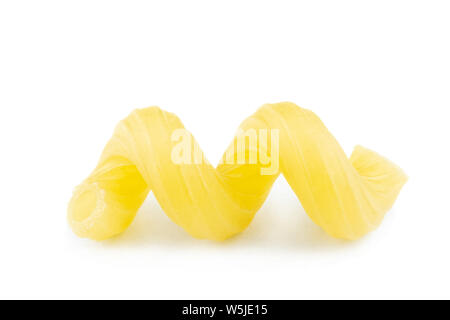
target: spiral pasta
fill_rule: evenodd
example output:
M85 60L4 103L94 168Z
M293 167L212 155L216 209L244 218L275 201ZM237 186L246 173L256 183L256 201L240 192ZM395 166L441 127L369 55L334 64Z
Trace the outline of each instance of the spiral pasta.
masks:
M68 207L68 218L70 226L78 236L98 240L107 239L122 232L129 226L149 191L153 191L157 200L170 219L196 238L223 240L241 232L247 227L265 200L275 180L282 173L312 220L333 237L348 239L357 239L377 227L393 204L407 178L403 171L393 163L374 152L360 146L356 147L349 159L318 117L312 112L288 102L264 105L242 123L240 128L243 132L273 130L279 133L266 143L259 139L256 144L238 147L240 136L236 136L225 153L222 162L215 168L204 159L203 154L194 139L192 143L200 156L200 161L178 163L173 159L178 141L174 141L173 132L185 129L178 117L157 107L136 110L118 124L112 137L107 144L95 169L75 190ZM261 174L270 164L259 161L251 163L239 161L239 150L244 153L246 159L255 156L272 156L271 163L278 160L273 154L273 143L278 143L279 166L271 174Z

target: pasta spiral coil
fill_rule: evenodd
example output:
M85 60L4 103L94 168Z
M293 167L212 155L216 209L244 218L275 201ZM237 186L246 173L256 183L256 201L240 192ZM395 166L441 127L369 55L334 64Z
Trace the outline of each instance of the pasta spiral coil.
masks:
M205 160L192 163L174 163L173 152L177 145L172 133L185 127L175 115L155 107L136 110L118 124L113 135L104 149L97 167L75 190L68 206L68 218L71 228L78 236L98 240L107 239L122 232L129 226L147 195L151 190L168 217L194 237L216 240L224 240L243 231L249 224L258 210L262 205L279 174L283 174L311 219L331 236L346 239L358 239L378 226L386 213L392 206L407 178L404 172L390 161L370 150L357 145L349 159L345 154L335 139L314 113L288 102L264 105L242 123L239 130L278 130L278 141L269 140L268 145L259 141L252 147L246 144L243 150L247 159L253 155L270 154L274 142L278 143L279 166L272 174L261 174L268 164L256 163L244 163L236 161L239 156L237 149L238 135L234 138L224 155L222 162L215 168Z

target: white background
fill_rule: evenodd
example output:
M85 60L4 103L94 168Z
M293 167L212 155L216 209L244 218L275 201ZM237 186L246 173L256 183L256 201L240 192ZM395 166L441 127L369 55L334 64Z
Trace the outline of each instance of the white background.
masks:
M0 2L0 173L0 298L349 298L449 298L450 250L449 125L450 89L450 5L448 1L152 1L13 1ZM66 208L73 188L91 172L116 123L135 108L157 105L178 115L199 142L210 161L216 164L242 120L266 102L292 101L317 113L349 154L356 143L371 148L399 164L411 178L379 229L357 242L345 242L331 238L309 220L295 196L282 177L278 180L262 209L245 232L229 241L218 243L193 239L167 218L151 195L128 230L117 238L99 243L75 237L66 223Z

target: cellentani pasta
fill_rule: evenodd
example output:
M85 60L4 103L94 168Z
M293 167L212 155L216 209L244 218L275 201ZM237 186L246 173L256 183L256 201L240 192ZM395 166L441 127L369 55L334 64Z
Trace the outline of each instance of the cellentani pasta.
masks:
M333 237L348 239L358 239L378 226L396 199L408 177L399 167L371 150L357 145L349 159L345 154L335 139L315 114L292 103L265 104L242 123L235 138L226 151L220 164L215 168L207 161L195 140L175 115L155 107L136 110L118 124L113 135L107 144L95 169L74 191L68 207L68 222L77 236L98 240L106 239L121 233L129 226L147 195L151 190L168 217L194 237L216 240L224 240L245 230L267 197L274 182L281 172L294 191L309 217L326 232Z

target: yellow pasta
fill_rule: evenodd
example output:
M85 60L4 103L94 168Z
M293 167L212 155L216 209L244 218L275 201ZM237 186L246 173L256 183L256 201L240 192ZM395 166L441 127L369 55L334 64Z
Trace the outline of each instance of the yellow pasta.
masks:
M370 150L357 145L349 159L345 154L335 139L314 113L288 102L273 104L266 104L241 124L240 131L226 151L220 164L215 168L205 160L199 147L175 115L155 107L136 110L118 124L112 137L107 144L96 168L75 190L68 208L68 222L77 236L98 240L106 239L121 233L129 226L147 195L151 190L168 217L194 237L218 240L223 240L244 231L265 200L275 180L282 173L312 220L333 237L348 239L358 239L378 226L386 213L392 206L407 178L403 171L390 161Z

